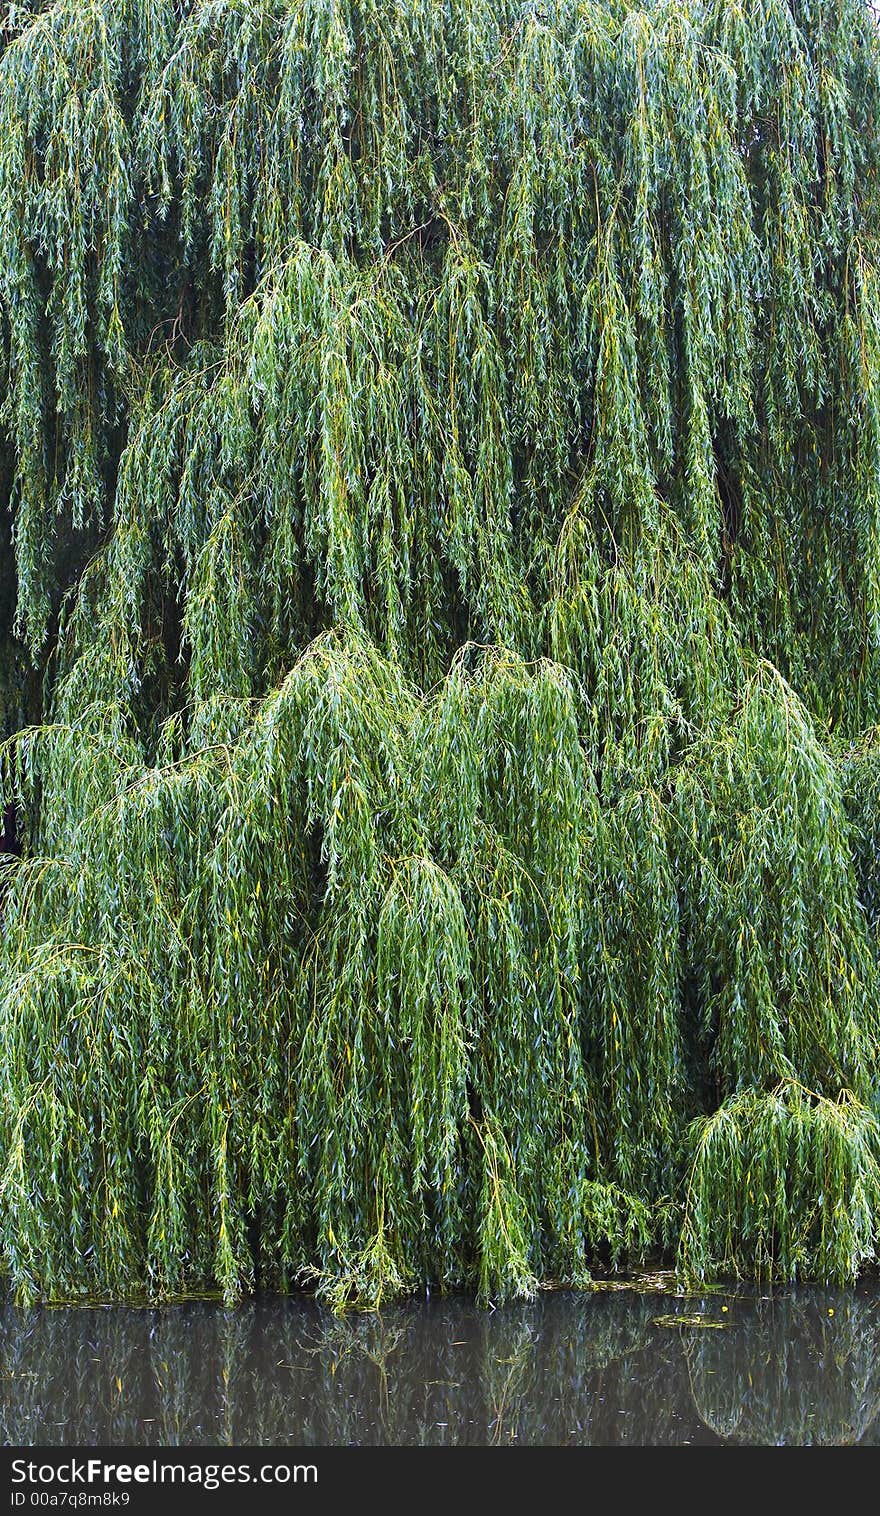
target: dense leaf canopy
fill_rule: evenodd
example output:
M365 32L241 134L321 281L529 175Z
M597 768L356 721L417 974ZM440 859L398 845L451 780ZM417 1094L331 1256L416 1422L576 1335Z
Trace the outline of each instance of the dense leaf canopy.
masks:
M0 706L3 804L14 806L26 850L4 870L0 959L0 1267L20 1296L119 1295L313 1282L337 1304L430 1284L503 1297L665 1249L685 1272L849 1279L873 1256L880 1228L880 1136L874 1115L880 1017L880 43L865 0L244 0L36 0L5 6L0 57Z

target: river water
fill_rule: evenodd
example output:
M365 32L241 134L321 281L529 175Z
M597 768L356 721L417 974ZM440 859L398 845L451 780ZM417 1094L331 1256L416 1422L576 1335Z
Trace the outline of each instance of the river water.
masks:
M155 1308L0 1309L0 1440L17 1445L172 1444L300 1445L391 1444L821 1444L880 1443L880 1289L876 1282L845 1291L802 1289L768 1295L755 1292L691 1297L628 1291L543 1294L533 1303L485 1311L460 1298L412 1302L339 1319L306 1297L264 1297L230 1310L210 1301Z

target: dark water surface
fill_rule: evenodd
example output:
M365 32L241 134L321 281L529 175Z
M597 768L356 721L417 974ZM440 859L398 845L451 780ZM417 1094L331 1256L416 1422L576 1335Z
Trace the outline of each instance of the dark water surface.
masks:
M748 1443L834 1444L880 1442L880 1287L875 1283L850 1291L805 1289L776 1294L714 1295L701 1298L639 1293L543 1294L536 1302L487 1312L462 1299L413 1302L339 1320L307 1298L262 1298L232 1310L205 1301L153 1309L0 1309L0 1440L14 1444L625 1444Z

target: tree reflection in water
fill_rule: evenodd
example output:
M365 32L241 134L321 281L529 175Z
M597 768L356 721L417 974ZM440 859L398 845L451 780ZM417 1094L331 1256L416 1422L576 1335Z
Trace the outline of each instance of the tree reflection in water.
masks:
M463 1299L403 1304L374 1315L333 1316L307 1298L263 1298L229 1311L209 1301L156 1309L4 1309L0 1314L0 1436L9 1443L242 1444L629 1444L702 1442L843 1443L880 1440L880 1292L865 1288L856 1291L796 1290L774 1296L715 1295L699 1300L635 1293L546 1294L533 1303L484 1313Z

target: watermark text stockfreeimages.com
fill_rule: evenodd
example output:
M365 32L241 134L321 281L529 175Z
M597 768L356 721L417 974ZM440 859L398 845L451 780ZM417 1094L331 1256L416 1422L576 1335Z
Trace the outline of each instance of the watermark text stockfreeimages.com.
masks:
M259 1463L203 1463L152 1459L135 1462L110 1462L103 1458L77 1458L73 1455L69 1460L48 1462L18 1458L11 1464L12 1504L16 1506L31 1503L54 1503L39 1497L50 1492L70 1495L65 1504L87 1504L72 1497L84 1493L87 1486L104 1488L125 1495L125 1486L190 1485L213 1491L229 1485L261 1484L265 1485L318 1484L318 1470L315 1464Z

